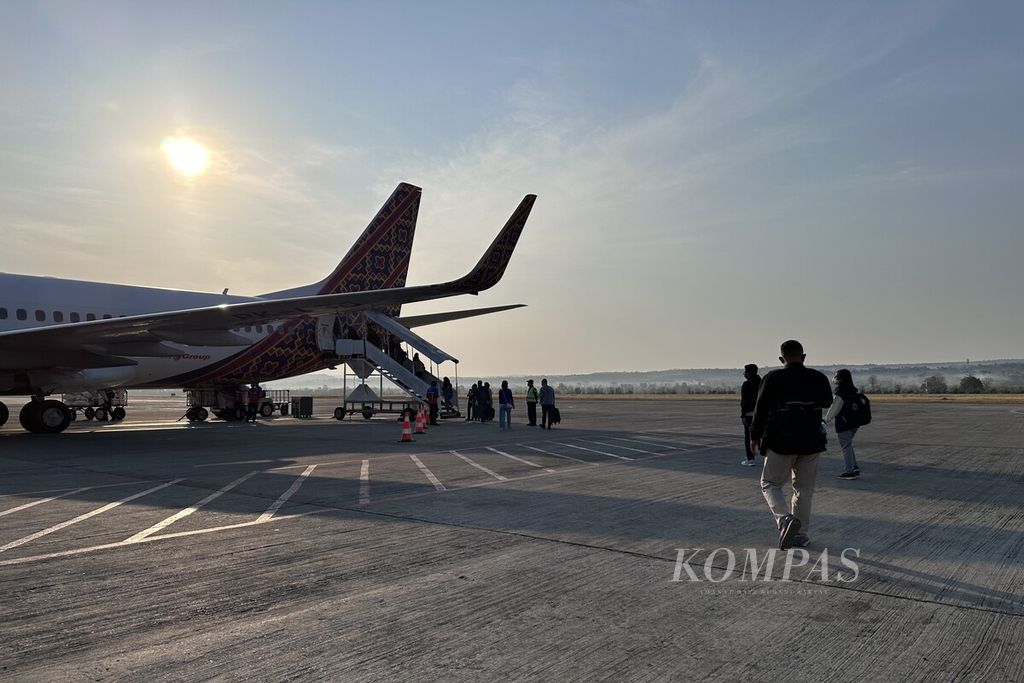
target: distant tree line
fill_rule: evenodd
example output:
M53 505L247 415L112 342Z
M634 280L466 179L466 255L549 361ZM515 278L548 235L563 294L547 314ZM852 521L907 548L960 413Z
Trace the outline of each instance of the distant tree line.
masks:
M1024 393L1024 384L996 383L988 378L983 379L970 375L963 376L957 383L950 384L943 374L935 374L919 380L894 380L882 382L874 375L870 375L858 388L867 394L1015 394ZM619 383L607 385L558 383L555 387L558 395L726 395L739 393L739 385L729 386L693 385L685 383L641 383Z
M868 394L1024 394L1024 377L1015 377L1008 381L995 382L990 378L980 378L969 374L962 377L957 382L950 382L941 372L922 378L902 378L881 380L874 374L857 381L859 389ZM577 395L725 395L739 394L739 384L731 385L693 384L682 382L651 382L602 384L592 383L572 383L560 382L554 385L557 394L562 396ZM316 396L341 396L342 388L323 386L292 390L296 393L311 393ZM405 395L397 388L384 384L384 400L401 398ZM463 395L468 387L460 384L459 395ZM375 391L379 391L379 386L371 386ZM523 391L516 390L518 396Z

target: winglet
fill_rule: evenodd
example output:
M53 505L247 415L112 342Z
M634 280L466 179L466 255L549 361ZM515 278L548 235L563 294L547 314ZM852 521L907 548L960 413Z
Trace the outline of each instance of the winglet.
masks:
M501 279L536 200L536 195L526 195L472 271L455 283L459 289L475 294L494 286Z

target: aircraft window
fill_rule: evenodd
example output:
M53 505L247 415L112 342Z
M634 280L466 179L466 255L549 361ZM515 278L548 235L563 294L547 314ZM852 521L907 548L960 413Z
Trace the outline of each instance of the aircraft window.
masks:
M69 315L71 323L72 322L79 322L80 320L80 314L76 312L71 312Z
M268 324L266 327L268 334L272 334L274 332L274 328L273 326Z
M247 326L244 328L246 333L250 333L252 330L251 326Z
M35 317L37 321L45 321L46 319L46 315L44 311L40 310L36 310L35 313Z
M92 313L87 313L86 315L86 319L87 321L91 321L96 320L96 315Z
M62 312L60 311L53 311L53 318L54 322L63 322L64 316Z
M16 314L17 319L22 321L27 320L27 311L24 309L17 309Z
M7 319L8 317L8 312L6 308L4 308L0 307L0 319Z
M262 334L263 332L263 325L258 325L257 324L256 329L257 332Z
M112 315L108 314L103 314L102 317L104 319L111 319L112 317Z

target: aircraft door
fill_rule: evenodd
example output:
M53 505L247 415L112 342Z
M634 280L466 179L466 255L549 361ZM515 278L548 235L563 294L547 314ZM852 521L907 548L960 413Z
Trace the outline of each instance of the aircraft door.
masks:
M335 349L335 332L337 316L333 314L328 315L322 315L317 318L316 334L317 338L317 344L320 351L334 353Z

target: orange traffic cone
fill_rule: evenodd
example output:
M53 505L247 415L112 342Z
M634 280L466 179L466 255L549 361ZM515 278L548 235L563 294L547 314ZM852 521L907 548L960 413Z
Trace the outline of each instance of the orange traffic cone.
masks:
M415 434L421 434L425 432L425 429L423 421L422 410L417 410L415 421Z
M409 411L405 411L403 414L403 424L402 435L399 443L414 442L412 435L412 429L409 418Z
M420 408L421 414L421 419L424 431L427 431L429 427L428 410L426 405L421 404Z

